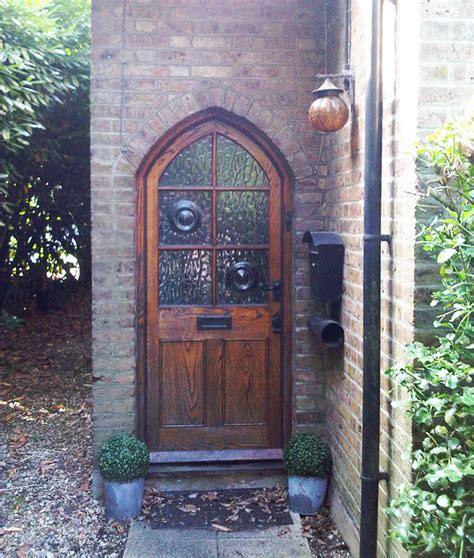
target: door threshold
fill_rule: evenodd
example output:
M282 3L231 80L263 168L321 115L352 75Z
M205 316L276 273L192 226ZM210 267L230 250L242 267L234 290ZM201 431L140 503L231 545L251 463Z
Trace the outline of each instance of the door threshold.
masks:
M283 456L283 450L279 448L271 448L269 449L246 449L232 450L228 449L222 450L171 451L151 452L150 459L152 464L175 463L219 462L249 461L247 462L281 460Z

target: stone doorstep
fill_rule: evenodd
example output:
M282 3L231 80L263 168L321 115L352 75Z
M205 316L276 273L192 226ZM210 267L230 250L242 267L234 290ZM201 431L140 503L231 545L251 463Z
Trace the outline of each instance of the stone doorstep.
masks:
M234 470L226 472L225 469L220 471L211 472L207 471L199 472L195 472L175 470L164 472L162 468L154 471L152 466L150 473L146 476L146 485L163 492L174 491L196 491L203 492L211 490L216 490L246 488L250 489L267 488L278 486L287 487L287 473L281 470L269 471L252 471L248 466L247 470L238 471Z
M289 527L289 532L279 536L284 526L272 527L265 530L254 530L234 532L214 532L202 529L159 529L153 530L149 524L135 522L131 525L124 553L124 558L273 558L311 558L311 553L307 540L301 536L301 520L298 514L290 512L294 524Z

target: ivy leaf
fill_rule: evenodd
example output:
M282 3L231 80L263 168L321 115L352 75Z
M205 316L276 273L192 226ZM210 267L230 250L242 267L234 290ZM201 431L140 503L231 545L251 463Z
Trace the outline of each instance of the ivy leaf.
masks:
M449 507L450 503L450 500L447 495L443 494L437 498L437 503L439 507L445 508Z
M448 409L445 414L444 417L445 422L450 426L452 426L455 422L455 420L456 408L450 408L452 409Z
M438 256L437 261L438 263L442 264L446 262L456 254L456 250L452 248L446 248L441 251Z
M463 479L463 475L462 473L457 466L453 463L451 463L445 468L446 475L449 481L454 483L458 482Z
M451 450L455 449L459 446L460 442L458 438L453 437L448 440L448 446Z

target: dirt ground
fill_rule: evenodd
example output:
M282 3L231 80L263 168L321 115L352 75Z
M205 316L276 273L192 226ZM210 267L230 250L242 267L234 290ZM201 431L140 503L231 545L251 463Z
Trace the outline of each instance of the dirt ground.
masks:
M0 556L23 558L29 556L48 558L60 556L121 556L125 545L129 524L106 519L103 506L91 497L92 457L91 445L92 427L91 415L92 403L90 296L85 290L71 293L62 303L57 300L56 308L46 314L35 312L19 327L11 331L0 328L0 402L2 425L0 432L0 486L3 505L0 509ZM325 509L321 514L303 519L304 533L317 557L351 557ZM152 489L146 496L143 520L151 519L147 513L162 496Z
M88 292L76 292L70 296L66 309L57 309L46 314L38 312L27 318L25 324L12 331L0 330L0 383L3 427L1 433L0 467L3 471L3 535L0 539L0 554L19 557L30 556L117 556L122 553L128 527L107 519L101 505L92 498L91 489L92 460L91 437L91 351L90 298Z

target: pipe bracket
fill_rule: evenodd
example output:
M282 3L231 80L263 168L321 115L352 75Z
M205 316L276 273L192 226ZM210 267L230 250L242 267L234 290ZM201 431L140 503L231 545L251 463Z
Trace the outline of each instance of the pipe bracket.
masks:
M391 245L392 239L392 235L388 234L377 235L373 234L364 234L363 237L364 241L371 241L386 242Z
M374 477L367 477L363 475L360 475L360 480L361 478L362 483L374 485L374 484L378 484L381 481L389 481L389 474L386 472L381 471Z

